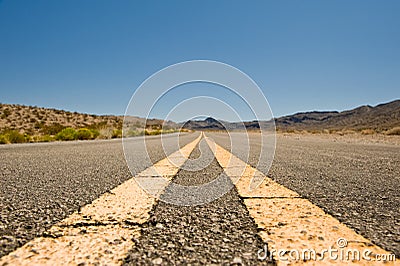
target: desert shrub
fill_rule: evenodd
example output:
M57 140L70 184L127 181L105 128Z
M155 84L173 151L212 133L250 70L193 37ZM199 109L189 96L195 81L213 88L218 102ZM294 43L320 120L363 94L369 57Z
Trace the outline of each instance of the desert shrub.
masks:
M15 130L9 130L5 135L9 143L22 143L26 142L26 139L24 135Z
M114 129L112 133L111 138L121 138L122 136L122 130L118 129Z
M161 133L164 134L174 133L176 131L173 129L164 129L166 130L163 129Z
M75 133L75 139L84 140L88 140L94 138L91 136L93 136L92 132L88 129L86 128L82 128L78 130Z
M11 111L7 108L5 108L2 112L1 118L3 119L9 116L10 114L11 116Z
M66 141L71 140L75 140L76 134L76 130L72 128L66 128L64 129L55 135L55 139L58 140L62 140Z
M124 121L121 120L117 121L117 123L115 123L115 127L118 129L122 130L123 124L123 122Z
M100 135L100 131L96 129L92 129L90 130L92 134L92 139L95 139L99 137Z
M8 140L6 136L2 134L0 134L0 144L7 144L8 142Z
M95 129L82 128L75 131L74 139L82 140L86 140L95 139L98 137L99 137L100 133L99 131Z
M45 125L43 121L39 121L35 123L34 126L35 129L40 129L44 127Z
M109 127L107 128L103 128L98 130L99 132L99 136L96 138L101 139L110 139L112 137L113 129L114 128Z
M34 129L30 128L26 128L28 129L25 129L25 133L29 135L34 135L35 133Z
M50 125L44 125L43 121L42 124L37 125L41 128L41 133L45 134L46 135L55 135L60 132L64 129L66 128L66 127L58 123L54 123Z
M161 134L162 131L160 130L147 130L146 128L145 133L145 135L157 135Z
M43 135L42 137L41 135L40 142L49 142L54 140L54 137L53 137L49 135Z
M145 135L145 131L143 130L138 130L130 129L132 130L128 130L125 134L125 131L123 131L123 136L128 137L132 137Z
M361 134L364 135L372 135L376 133L375 130L371 129L363 129L365 130L361 130Z
M31 142L50 142L55 140L55 137L54 136L46 135L35 135L31 137Z
M158 129L156 130L145 130L145 135L154 135L167 134L176 132L179 130L172 129L162 130Z
M395 127L385 132L386 135L400 135L400 127Z

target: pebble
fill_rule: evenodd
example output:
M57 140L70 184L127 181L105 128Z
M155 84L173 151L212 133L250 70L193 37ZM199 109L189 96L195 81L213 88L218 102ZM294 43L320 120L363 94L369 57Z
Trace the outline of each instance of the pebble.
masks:
M154 265L161 265L163 263L163 259L159 257L160 258L153 259L152 262Z
M156 229L157 228L161 229L164 228L163 224L161 223L157 223L156 225Z
M234 264L240 264L241 265L243 263L241 258L239 257L235 257L232 262Z

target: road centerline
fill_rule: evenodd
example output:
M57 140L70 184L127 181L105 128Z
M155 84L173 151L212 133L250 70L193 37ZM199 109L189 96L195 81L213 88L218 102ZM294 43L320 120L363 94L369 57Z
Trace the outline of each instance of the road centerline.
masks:
M140 227L149 217L150 211L157 200L142 189L134 178L145 177L147 173L156 171L161 178L168 180L171 174L177 173L181 165L170 162L167 157L111 190L103 194L91 203L83 207L52 227L41 237L36 238L0 259L0 265L75 265L82 263L95 264L120 265L127 251L134 245L131 238L140 235ZM191 151L195 148L201 137L201 136L169 156L174 157L183 157L187 159Z
M300 252L305 249L320 251L331 247L338 248L338 239L346 239L346 248L363 251L367 249L371 251L369 259L374 260L375 255L393 255L374 244L316 206L293 191L277 183L263 174L211 140L207 139L209 146L214 147L213 152L218 162L234 183L248 210L259 228L259 234L269 246L269 250L274 251L285 250L282 256L278 257L272 252L273 257L279 265L293 264L316 263L312 258L290 261L289 251L296 250ZM343 261L335 260L325 257L317 264L342 264ZM255 188L250 187L254 177L260 179L260 175L263 180L259 186ZM356 260L350 260L350 263L365 265L366 261ZM373 261L378 264L383 262ZM244 172L239 170L245 168ZM396 262L387 262L391 264ZM237 167L245 165L245 167Z
M224 173L205 142L200 142L198 146L189 157L193 160L186 162L191 165L196 161L195 166L204 165L203 169L192 171L185 168L180 170L172 182L184 186L191 186L202 185L217 179L223 180L218 184L229 188L224 195L206 204L184 206L171 204L160 200L152 212L150 220L144 225L143 234L136 240L138 244L133 247L125 261L126 265L149 265L153 264L172 265L181 265L190 264L201 265L205 264L236 265L267 265L257 259L257 251L265 244L257 233L257 226L249 216L248 212L230 180ZM175 193L167 187L161 198L182 197L183 202L188 197L195 197L198 195L191 195L191 189L185 194ZM199 145L204 145L200 150Z

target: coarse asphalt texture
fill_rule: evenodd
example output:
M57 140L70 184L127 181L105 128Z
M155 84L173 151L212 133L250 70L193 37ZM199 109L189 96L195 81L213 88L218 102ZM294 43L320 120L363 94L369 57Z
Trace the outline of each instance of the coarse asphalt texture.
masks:
M266 174L277 182L295 191L337 219L376 244L400 257L400 145L376 143L365 141L360 142L356 138L344 140L337 136L331 135L324 136L312 135L287 135L277 134L275 156L270 170L268 162L259 159L261 149L267 149L262 146L259 134L252 133L248 134L250 152L247 156L247 136L243 133L231 132L230 136L235 144L231 152ZM231 142L228 134L206 133L206 136L211 137L218 144L229 150Z
M223 174L223 170L215 159L213 154L204 140L200 142L201 149L197 146L186 163L187 169L202 167L203 169L195 171L183 170L179 171L173 182L185 186L191 186L205 184L222 176L219 186L225 186L227 193L221 197L207 204L192 206L181 206L159 201L152 211L150 220L142 226L142 235L135 240L136 244L125 260L125 265L214 265L273 265L273 262L259 261L257 255L259 250L264 248L264 244L257 232L257 227L228 177ZM192 195L177 195L167 187L161 199L166 199L171 197L189 197ZM185 202L185 198L180 199Z
M49 143L10 145L0 146L0 257L6 255L35 237L39 237L54 224L60 221L81 207L91 202L106 192L132 177L124 157L121 140ZM152 136L146 137L147 151L142 148L143 137L128 139L128 150L133 150L130 154L134 163L131 167L132 172L137 173L152 165L151 163L162 159L177 150L176 144L178 139L178 134L163 135L164 142L162 146L160 136ZM197 138L199 133L184 134L179 137L179 144L183 146ZM147 152L151 160L147 159Z
M275 159L268 173L268 163L261 161L258 165L258 155L262 146L256 134L250 134L249 140L251 149L248 163L255 166L276 181L297 192L376 244L400 256L400 146L386 144L345 141L330 136L325 138L317 136L278 135ZM84 205L131 177L124 156L120 140L103 141L71 142L42 144L0 145L0 256L4 256L33 238L41 235L47 229ZM141 138L133 138L130 154L135 165L131 166L134 173L143 170L154 162L165 157L159 136L149 138L147 145L151 161L145 160L146 152L134 143ZM230 144L229 136L225 134L205 133L220 145L229 148ZM172 136L165 136L164 147L169 154L176 150L175 144L167 144L175 141ZM198 133L181 135L179 142L181 147L198 137ZM235 155L246 161L245 147L235 147ZM240 140L247 137L240 133L231 133L232 137ZM207 169L207 176L220 171L219 167ZM193 172L187 174L187 180L199 180ZM188 223L182 215L174 219ZM191 208L195 212L202 206L178 208ZM207 232L206 237L213 238L213 232ZM134 259L132 251L126 262ZM175 182L185 182L178 176ZM171 257L177 255L171 252Z

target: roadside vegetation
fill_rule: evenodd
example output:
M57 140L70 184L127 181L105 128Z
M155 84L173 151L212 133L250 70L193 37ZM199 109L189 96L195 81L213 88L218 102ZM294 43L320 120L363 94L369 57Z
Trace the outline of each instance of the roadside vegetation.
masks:
M177 125L170 121L165 124L163 120L152 119L148 120L136 117L130 117L128 128L123 130L123 117L108 115L103 116L78 113L46 108L0 103L0 144L42 142L105 139L109 139L135 136L165 134L177 132Z
M178 132L189 132L189 130L185 129L177 130L179 129L164 129L151 130L145 129L146 130L140 129L136 129L134 130L128 130L124 136L127 137L131 137L147 135L153 135L168 134Z
M5 130L0 133L0 144L23 143L41 142L62 141L84 140L105 139L122 138L123 134L122 130L118 129L106 130L106 132L111 132L111 134L104 135L100 134L101 130L84 128L76 129L69 127L63 129L55 134L51 135L46 134L42 135L33 135L23 134L15 130ZM184 129L182 130L173 129L161 130L163 129L155 130L147 129L143 130L133 129L126 132L123 137L131 137L147 135L156 135L173 133L178 132L187 132L189 131Z

